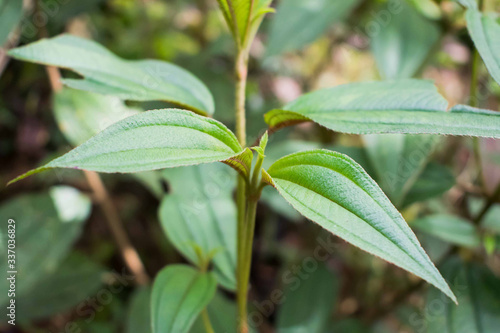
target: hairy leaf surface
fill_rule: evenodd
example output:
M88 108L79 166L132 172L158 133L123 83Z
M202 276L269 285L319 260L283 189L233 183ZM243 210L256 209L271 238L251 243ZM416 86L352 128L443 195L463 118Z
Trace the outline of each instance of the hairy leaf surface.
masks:
M461 135L500 138L500 113L463 106L457 106L446 112L447 102L437 91L435 86L429 81L417 80L398 80L378 82L354 83L320 90L304 95L287 105L283 109L270 111L265 116L265 120L271 128L278 128L306 121L313 121L332 130L343 133L360 134L392 133Z
M8 54L16 59L70 69L82 75L85 79L67 79L63 82L73 88L109 95L113 95L122 99L139 101L158 100L170 102L202 114L213 114L214 110L213 97L203 83L190 73L172 64L156 60L145 60L131 61L120 58L112 53L102 46L92 41L69 35L62 35L49 39L43 39L29 45L10 50Z
M400 214L378 186L358 164L348 157L339 153L323 150L316 150L289 155L279 160L270 167L268 171L281 195L296 209L302 214L334 234L370 253L380 257L422 278L437 287L455 301L455 297L419 243L416 237Z
M125 173L147 171L173 167L192 165L226 160L240 153L242 149L233 133L222 124L212 119L200 116L188 111L175 109L165 109L145 112L129 117L110 126L100 133L86 142L62 156L37 169L31 171L17 178L13 182L35 173L54 168L70 168L112 173L117 172Z
M154 282L151 299L152 323L153 333L175 332L182 333L188 332L190 328L202 310L207 306L214 296L216 291L216 280L213 273L202 273L188 266L182 265L169 265L158 274Z

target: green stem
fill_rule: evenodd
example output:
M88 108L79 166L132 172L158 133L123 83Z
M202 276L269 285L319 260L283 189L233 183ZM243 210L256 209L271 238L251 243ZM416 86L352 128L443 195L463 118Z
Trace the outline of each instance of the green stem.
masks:
M215 332L210 321L210 320L207 309L205 308L202 312L202 317L205 329L207 333L215 333Z

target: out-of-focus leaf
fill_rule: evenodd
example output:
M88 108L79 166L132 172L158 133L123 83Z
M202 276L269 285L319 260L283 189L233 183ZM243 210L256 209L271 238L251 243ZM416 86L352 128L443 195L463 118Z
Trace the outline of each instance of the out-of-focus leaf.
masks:
M459 302L458 306L442 298L439 292L433 288L429 290L424 311L427 325L427 333L434 333L450 332L459 333L485 333L496 332L500 326L500 280L491 273L487 268L476 263L463 263L459 257L453 257L443 264L441 270L444 276L449 282L452 289L456 294Z
M53 168L70 168L112 173L129 173L192 165L226 160L240 153L242 149L233 133L218 121L205 117L200 116L188 111L175 109L164 109L140 113L117 122L73 150L41 167L24 174L12 181L14 182L36 173Z
M413 135L388 134L384 135L366 135L363 137L368 155L376 172L378 183L394 204L398 207L400 207L408 192L424 169L430 154L439 141L437 137L428 135Z
M85 256L74 253L67 259L54 271L40 278L32 288L17 296L18 313L24 313L22 320L37 319L48 317L60 313L77 305L87 297L92 295L97 292L102 283L102 277L104 270L99 266L88 259Z
M91 203L89 198L73 188L64 186L57 186L50 189L49 193L24 195L7 202L0 207L0 219L4 222L0 224L0 245L6 250L0 251L0 268L4 272L15 270L17 274L17 284L16 293L20 295L32 290L41 278L54 272L65 257L76 239L80 236L83 222L87 219L91 209ZM8 266L7 257L7 246L9 238L8 227L14 223L8 223L9 219L15 220L15 251L16 258L15 267ZM0 282L1 290L7 290L8 281L3 278ZM1 293L0 298L0 304L5 304L7 293Z
M88 0L84 1L74 0L55 1L51 0L40 0L40 6L42 11L50 15L50 19L48 25L55 31L61 31L70 19L81 14L90 14L94 10L98 8L100 4L105 2L107 0Z
M419 233L417 229L416 233L417 237L421 244L424 249L431 259L432 261L437 262L441 261L448 253L451 247L449 243L445 242L438 238L429 234L420 232Z
M237 319L238 317L236 303L229 300L220 293L217 293L208 306L207 309L214 332L221 333L230 333L237 332ZM206 330L200 317L198 318L189 333L206 333ZM255 331L250 327L250 333Z
M8 51L9 55L17 59L21 60L70 69L82 75L85 79L67 79L63 82L73 88L109 95L113 95L122 99L141 101L156 100L167 101L203 114L213 114L214 110L213 98L206 86L190 73L172 64L156 60L148 60L130 61L118 57L97 43L70 35L63 35L49 39L43 39L37 42Z
M405 207L417 202L423 201L440 195L452 188L455 184L455 178L450 169L439 164L430 162L425 168L419 177L415 182L404 199L402 207Z
M269 56L277 55L284 52L297 50L312 42L322 34L323 34L328 27L347 16L358 4L360 0L345 0L341 1L321 0L311 0L307 1L299 0L284 0L279 3L276 15L271 22L270 32L266 54Z
M9 35L19 23L22 17L23 1L19 0L0 0L0 47L7 41Z
M287 286L283 298L284 302L279 310L277 320L277 332L282 333L302 333L306 332L315 333L323 333L333 312L334 307L338 297L339 289L339 282L336 275L322 264L320 264L315 271L310 274L307 279L300 280L300 284Z
M152 328L154 333L174 332L179 333L183 333L188 332L199 314L209 303L213 298L215 294L217 283L213 273L202 273L188 266L182 265L169 265L160 272L155 279L152 292L151 301L151 312Z
M483 220L481 226L484 228L497 233L500 234L500 205L498 204L494 204L489 210L483 218Z
M229 172L229 168L221 164L210 164L184 168L167 169L163 172L170 185L170 193L163 198L159 210L159 216L164 232L175 247L194 264L201 264L194 246L199 246L205 257L212 251L216 251L213 259L215 276L220 284L228 289L234 290L236 286L235 272L236 268L236 209L232 195L235 176Z
M477 0L455 0L457 1L464 6L468 8L478 9L477 8Z
M397 14L393 14L387 25L382 25L380 32L374 35L371 41L372 50L379 70L383 77L387 79L402 79L412 77L421 67L433 47L439 39L440 33L439 29L436 24L422 17L418 11L404 1L400 1L401 9Z
M341 321L332 323L330 326L332 328L327 332L344 333L373 333L368 330L360 320L352 319L346 319Z
M334 234L370 253L380 257L422 278L440 289L454 301L455 297L419 243L417 239L405 221L378 186L358 164L345 155L324 150L317 150L293 154L279 160L270 167L268 171L281 195L296 209L302 214Z
M474 226L467 221L459 217L451 215L438 214L424 217L417 220L411 223L411 226L423 232L430 234L450 243L462 246L474 248L478 247L480 244L480 238Z
M483 14L475 8L470 5L466 14L467 26L472 39L489 72L496 82L500 84L500 41L498 37L500 33L500 25L496 17L491 14Z
M118 98L68 88L64 88L63 90L55 94L54 101L54 113L59 127L67 139L73 146L77 146L83 143L112 124L118 121L138 113L140 110L128 107Z
M127 318L126 333L152 333L151 324L151 312L150 308L151 288L149 287L141 287L136 290L131 297L127 312Z
M456 106L446 113L447 101L437 91L435 86L429 81L421 80L398 80L378 82L355 83L319 90L302 96L279 110L272 110L265 115L265 120L271 128L278 128L307 121L313 121L334 131L352 134L400 133L411 134L438 134L474 136L500 138L500 113L463 106Z

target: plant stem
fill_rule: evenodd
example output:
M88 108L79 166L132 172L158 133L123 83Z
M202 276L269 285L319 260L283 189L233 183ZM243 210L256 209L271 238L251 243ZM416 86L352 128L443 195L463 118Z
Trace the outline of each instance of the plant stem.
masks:
M202 312L202 317L205 329L207 333L215 333L215 332L210 321L210 320L207 309L205 308Z
M237 216L238 220L237 243L237 270L236 274L237 282L237 299L239 318L239 333L248 333L247 314L247 297L249 281L249 269L247 261L251 259L251 249L253 241L253 225L255 225L255 221L248 223L247 213L251 210L251 204L248 200L248 193L246 183L242 176L238 176L238 182L236 199L237 203ZM248 54L244 51L239 49L235 64L236 85L235 100L236 122L236 135L240 144L244 147L246 146L246 123L245 106ZM250 248L250 254L246 253L249 246ZM247 209L247 202L249 207Z

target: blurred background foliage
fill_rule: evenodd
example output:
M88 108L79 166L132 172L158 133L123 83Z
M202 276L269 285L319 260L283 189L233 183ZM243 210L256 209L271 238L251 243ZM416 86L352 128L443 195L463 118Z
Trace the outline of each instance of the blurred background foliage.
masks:
M500 242L500 203L490 197L500 181L500 142L481 138L483 175L478 175L470 138L391 135L340 135L310 123L280 131L271 137L266 164L293 151L324 147L345 153L357 160L377 181L415 231L424 247L449 280L460 301L459 308L409 274L328 235L320 227L305 221L274 192L265 190L258 213L250 298L260 332L497 332L500 322ZM54 97L43 66L10 60L5 54L6 49L65 32L94 40L125 59L155 58L174 63L192 72L208 86L215 98L215 118L234 128L233 45L215 0L43 0L37 4L25 0L21 22L5 41L0 57L0 184L70 149L109 124L135 112L169 106L162 102L133 103L68 89ZM249 142L253 142L265 129L263 113L291 101L304 92L351 82L415 77L433 80L451 105L468 102L472 43L466 30L462 7L456 1L400 0L402 15L387 16L394 0L275 0L276 13L267 16L251 50L247 106ZM1 235L6 235L6 219L15 217L18 227L18 263L29 268L29 273L19 274L18 301L18 327L1 326L3 332L148 332L148 287L136 288L105 223L103 213L91 202L96 200L80 171L50 171L0 191ZM230 190L220 190L233 184L233 171L222 165L135 175L102 175L107 187L150 277L166 265L199 260L187 242L195 241L206 251L235 241L230 236L234 211ZM217 332L234 332L234 297L231 293L233 259L229 253L216 257L217 273L223 287L208 309ZM203 210L191 219L210 219L225 232L220 239L208 232L185 230L179 206L192 204L197 192L219 216L207 216ZM499 111L500 89L482 67L478 106ZM324 242L333 242L335 250L311 274L304 270L303 265ZM275 290L283 290L287 301L282 305L268 301ZM198 178L206 177L222 192L212 196ZM297 290L289 291L298 273L308 276ZM500 1L488 1L489 12L500 11ZM476 218L485 205L493 206L478 222ZM1 21L14 15L1 6ZM195 322L192 332L204 332L200 322ZM75 77L74 73L63 71L64 77ZM3 288L0 303L5 303Z

